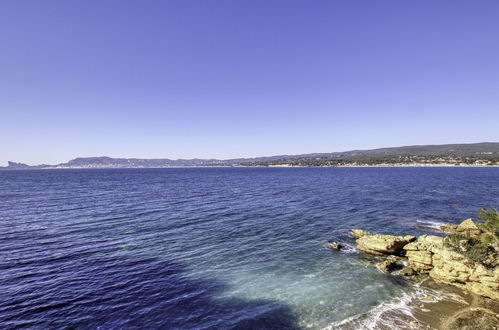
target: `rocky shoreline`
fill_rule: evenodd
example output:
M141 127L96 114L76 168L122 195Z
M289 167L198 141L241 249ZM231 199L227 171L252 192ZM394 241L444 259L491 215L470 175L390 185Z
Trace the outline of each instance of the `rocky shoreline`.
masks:
M412 302L412 314L417 320L409 323L409 328L418 329L466 330L473 330L477 329L486 330L495 330L499 329L499 302L495 300L474 294L454 286L437 282L428 276L424 279L418 285L426 290L429 294Z
M409 235L404 236L382 235L372 233L359 229L352 229L351 234L355 239L358 250L373 255L377 261L376 265L381 271L403 276L410 280L429 283L440 287L450 285L458 289L447 288L447 291L461 291L458 295L460 301L442 300L434 303L431 311L424 307L416 306L416 312L423 322L414 324L413 328L468 329L499 329L499 275L497 239L488 243L486 256L478 262L470 259L465 243L470 240L478 241L491 234L470 218L457 225L447 225L440 228L446 235L442 236L424 235L418 237ZM338 243L331 243L330 247L334 250L341 250L342 245ZM456 237L462 240L456 243L458 248L448 243Z

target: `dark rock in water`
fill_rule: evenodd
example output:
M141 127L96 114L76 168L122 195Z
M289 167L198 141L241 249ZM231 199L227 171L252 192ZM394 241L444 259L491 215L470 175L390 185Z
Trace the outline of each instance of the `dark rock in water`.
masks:
M389 258L380 263L376 265L379 269L383 271L388 272L402 268L404 265L400 259L395 257L393 258Z
M333 250L339 251L337 250L339 250L344 246L339 243L335 242L331 242L330 244L329 242L329 247Z
M415 272L411 267L407 266L405 267L401 270L399 274L403 276L411 276L415 275Z
M388 259L376 265L379 269L383 271L388 272L394 269L395 269L397 260L392 259Z

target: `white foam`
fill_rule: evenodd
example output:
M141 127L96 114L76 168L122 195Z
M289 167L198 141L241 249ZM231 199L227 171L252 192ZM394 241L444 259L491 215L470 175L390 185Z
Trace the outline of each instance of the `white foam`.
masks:
M351 244L345 243L341 243L342 247L340 250L340 252L345 253L357 253L359 252L356 247L356 246ZM321 242L323 247L329 250L330 249L330 242L326 241L322 241L324 242Z
M357 253L359 252L357 248L353 245L349 244L344 244L342 249L341 250L342 252L347 253Z
M421 288L420 284L416 284L414 293L406 293L402 296L383 303L375 307L367 313L355 315L340 322L328 326L323 330L344 329L367 329L371 330L383 328L392 329L400 328L415 329L420 328L417 323L417 319L413 314L414 309L418 306L417 302L423 298L429 296L433 297L432 300L424 300L424 303L435 303L443 299L448 299L456 295L454 294L441 292L425 288ZM393 315L386 315L388 311Z
M432 220L427 220L419 219L415 221L422 227L428 228L439 231L441 231L440 228L442 226L448 225L448 223Z

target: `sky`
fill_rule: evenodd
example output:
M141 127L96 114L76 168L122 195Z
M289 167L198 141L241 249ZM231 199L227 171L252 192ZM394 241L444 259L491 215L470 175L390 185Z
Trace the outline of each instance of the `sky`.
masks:
M420 0L416 1L352 0L262 0L157 0L132 1L118 0L1 0L0 5L0 167L9 160L31 164L57 164L76 157L95 156L154 158L230 158L338 151L421 144L499 142L499 1Z

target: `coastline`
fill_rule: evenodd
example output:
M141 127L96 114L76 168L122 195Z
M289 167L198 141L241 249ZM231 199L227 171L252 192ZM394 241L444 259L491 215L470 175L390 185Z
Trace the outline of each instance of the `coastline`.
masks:
M480 325L479 329L497 329L499 326L499 302L492 299L477 295L448 284L439 283L428 277L422 281L420 285L427 290L434 292L435 296L429 295L413 302L413 314L417 321L416 325L413 323L415 329L424 328L447 330L470 329L476 329ZM483 311L486 315L478 315L475 311Z
M495 329L499 328L499 302L492 299L483 297L450 285L439 283L427 278L422 285L428 288L433 289L443 294L445 298L434 302L422 300L420 305L415 306L414 311L414 315L418 320L420 325L429 327L435 329L449 330L468 329Z
M266 166L262 165L255 165L247 166L243 165L223 166L179 166L157 167L107 167L103 166L99 167L50 167L16 168L0 167L0 171L24 171L41 170L39 171L48 170L69 170L73 169L84 170L109 169L176 169L181 168L185 169L190 168L194 169L195 168L440 168L499 168L499 165L469 165L465 164L461 165L445 164L389 164L367 165L352 165L320 166L314 166L294 165L285 164L281 165L270 165Z
M348 165L326 166L312 166L290 165L280 165L258 166L245 166L248 167L270 167L285 168L298 167L313 168L318 167L316 168L323 167L331 168L338 167L342 168L349 167L356 168L371 167L375 168L380 167L394 168L399 167L436 167L455 168L474 167L478 167L482 168L487 167L499 167L499 165L479 165L475 164L471 165L465 164L461 165L447 164L379 164L375 165Z
M446 236L422 235L418 237L409 235L399 236L374 234L360 229L352 229L351 234L356 239L357 249L375 257L377 270L396 276L404 276L408 285L413 286L414 292L405 295L401 298L395 298L394 302L384 303L363 316L343 322L339 326L330 328L347 329L365 328L370 329L432 329L453 330L470 329L495 330L499 329L499 308L497 254L497 229L499 218L496 208L487 209L482 207L478 216L484 222L479 224L468 218L457 225L444 225L439 228ZM339 243L330 243L332 250L339 250Z
M406 329L466 330L480 329L482 330L499 329L499 302L494 300L479 296L451 285L439 283L428 277L418 282L408 283L414 291L381 304L366 313L355 316L325 328L324 330L345 330L368 329L377 330Z

